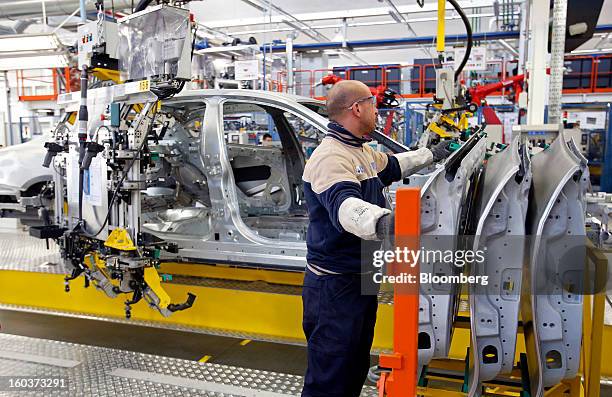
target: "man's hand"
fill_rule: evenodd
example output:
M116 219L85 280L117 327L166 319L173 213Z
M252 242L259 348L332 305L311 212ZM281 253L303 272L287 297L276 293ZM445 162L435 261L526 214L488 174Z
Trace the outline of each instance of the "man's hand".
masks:
M376 234L377 240L383 240L389 238L393 236L395 231L394 229L395 225L395 214L393 211L392 213L381 216L378 220L376 224Z
M441 142L431 147L430 150L433 155L433 162L437 163L445 159L452 154L450 147L451 141L441 141Z

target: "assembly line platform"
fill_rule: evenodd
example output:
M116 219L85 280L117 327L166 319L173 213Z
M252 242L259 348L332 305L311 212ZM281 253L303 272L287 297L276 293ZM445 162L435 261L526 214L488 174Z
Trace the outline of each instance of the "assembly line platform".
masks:
M50 240L48 249L45 241L35 239L21 232L0 232L0 397L17 395L1 389L7 377L61 377L67 380L68 389L31 391L27 395L43 396L109 395L294 396L301 393L306 356L301 323L301 274L293 272L281 272L223 266L175 263L163 264L159 272L168 275L163 284L173 299L177 300L192 291L199 297L192 309L164 318L141 302L134 306L132 318L123 317L123 299L110 299L93 287L85 288L82 277L72 281L69 294L64 291L64 275L69 272L62 263L57 246ZM469 309L466 299L462 298L448 360L437 362L428 376L430 385L454 395L463 382L465 352L469 342ZM387 291L380 294L374 353L389 351L392 345L393 303L392 292ZM377 396L376 388L371 383L363 389L362 396ZM605 324L612 324L612 310L606 306ZM524 351L524 345L519 337L517 352Z
M84 291L95 294L86 302L81 302L82 280L74 280L71 285L77 296L63 292L62 279L67 270L62 263L57 246L51 241L48 249L44 240L35 239L22 232L0 233L0 278L0 286L18 280L40 283L40 287L33 286L29 291L22 288L22 299L35 295L47 295L47 300L54 300L49 293L58 291L57 297L74 301L74 308L60 308L44 305L44 297L37 297L37 304L0 302L0 396L14 396L17 392L3 390L8 378L62 378L69 388L31 390L26 394L36 396L113 396L117 395L150 396L160 395L201 396L295 396L301 394L303 367L291 361L305 361L304 343L289 339L282 341L263 336L255 341L255 334L236 332L134 318L129 320L122 318L119 311L116 317L82 310L92 307L93 302L104 304L112 301L91 287ZM192 287L220 290L228 287L239 294L262 293L300 299L300 285L275 285L261 282L231 281L213 278L185 277L176 275L171 284L186 284ZM373 386L365 386L362 396L373 396L377 394ZM247 347L235 348L251 341L247 337L254 339ZM266 358L274 364L261 364Z
M28 395L41 396L115 396L119 395L142 396L237 396L278 397L299 395L303 379L299 376L271 372L153 355L14 335L0 334L0 377L14 376L15 378L32 377L50 378L54 377L65 379L66 389L49 389L28 392ZM363 396L376 396L374 388L370 387L364 390ZM17 393L1 390L0 396L13 396Z

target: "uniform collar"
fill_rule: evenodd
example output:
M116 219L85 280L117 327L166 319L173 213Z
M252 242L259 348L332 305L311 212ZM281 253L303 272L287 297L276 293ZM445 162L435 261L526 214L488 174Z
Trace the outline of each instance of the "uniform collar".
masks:
M331 120L328 125L328 131L327 136L331 137L345 144L356 147L361 147L363 144L371 141L371 139L361 138L354 135L349 131L339 124Z

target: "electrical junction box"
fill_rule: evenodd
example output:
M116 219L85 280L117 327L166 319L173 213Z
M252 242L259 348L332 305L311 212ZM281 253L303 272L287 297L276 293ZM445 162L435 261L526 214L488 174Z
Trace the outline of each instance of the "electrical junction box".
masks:
M441 100L443 100L443 104L442 109L449 109L454 107L454 99L456 96L455 91L454 70L451 68L441 68L436 70L436 97Z
M77 33L78 35L78 67L80 71L83 65L91 66L91 59L94 54L105 54L112 58L117 58L118 38L118 28L116 23L108 21L92 21L78 27Z

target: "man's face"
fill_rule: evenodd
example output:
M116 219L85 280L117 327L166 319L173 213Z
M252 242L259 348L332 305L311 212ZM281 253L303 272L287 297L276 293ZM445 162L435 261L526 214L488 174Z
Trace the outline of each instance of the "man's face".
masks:
M354 110L353 110L359 118L360 122L360 131L363 135L368 134L374 130L376 126L377 118L378 114L376 106L376 99L372 94L368 88L364 85L362 91L353 106Z
M364 117L364 130L368 132L365 133L369 133L375 130L377 121L378 114L376 104L375 102L376 98L372 100L366 101L363 103L365 112Z
M271 146L273 141L272 138L268 137L264 137L262 141L262 145L265 146Z

